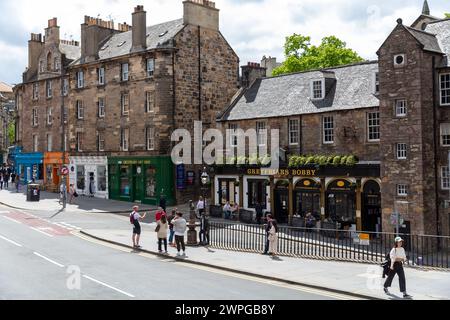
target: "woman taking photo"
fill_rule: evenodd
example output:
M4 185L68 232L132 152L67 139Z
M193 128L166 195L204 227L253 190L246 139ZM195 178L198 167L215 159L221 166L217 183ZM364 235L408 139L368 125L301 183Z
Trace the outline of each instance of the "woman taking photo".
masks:
M400 237L395 237L395 244L394 248L390 251L390 261L391 261L389 273L387 278L384 284L384 293L389 294L388 288L391 286L393 278L397 274L399 278L399 282L400 290L403 294L403 298L411 298L411 296L407 294L406 289L406 282L404 270L403 265L406 260L407 260L405 251L403 247L403 239Z

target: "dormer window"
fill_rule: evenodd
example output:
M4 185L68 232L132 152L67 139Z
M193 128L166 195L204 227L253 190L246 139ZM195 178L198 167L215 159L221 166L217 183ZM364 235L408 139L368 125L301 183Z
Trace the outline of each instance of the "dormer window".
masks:
M314 80L312 81L311 82L311 99L314 100L319 100L324 99L325 93L325 81L323 80Z

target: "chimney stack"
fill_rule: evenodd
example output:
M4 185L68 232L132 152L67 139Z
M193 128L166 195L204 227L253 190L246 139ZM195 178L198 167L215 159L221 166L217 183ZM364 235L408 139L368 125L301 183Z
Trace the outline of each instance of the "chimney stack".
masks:
M132 15L132 52L138 51L145 50L147 46L146 43L147 24L146 19L146 11L144 11L144 6L140 5L134 8L134 11Z
M250 62L245 66L241 67L242 71L241 86L245 88L248 88L255 80L260 79L266 77L266 68L262 67L259 63Z
M44 46L43 37L42 39L42 34L39 34L31 33L31 38L28 42L28 67L25 78L25 81L29 80L29 76L30 77L38 71L38 64L39 58L43 50Z
M183 2L184 8L183 24L187 25L189 24L206 28L218 31L219 29L219 10L215 8L215 2L210 1L206 0L186 0Z
M114 29L114 21L105 21L101 19L85 16L85 20L81 27L81 59L82 63L94 61L98 59L98 52L100 48L100 43L115 33L120 32Z
M53 18L53 19L48 20L48 26L45 30L45 42L48 43L54 43L58 44L60 40L60 28L57 23L57 18Z

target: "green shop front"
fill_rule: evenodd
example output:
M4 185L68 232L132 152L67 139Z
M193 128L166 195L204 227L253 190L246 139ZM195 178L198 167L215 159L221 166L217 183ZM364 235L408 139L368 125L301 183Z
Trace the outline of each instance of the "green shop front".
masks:
M109 191L110 199L154 205L158 205L162 194L165 198L168 206L175 203L174 190L174 167L170 157L108 157L109 181Z

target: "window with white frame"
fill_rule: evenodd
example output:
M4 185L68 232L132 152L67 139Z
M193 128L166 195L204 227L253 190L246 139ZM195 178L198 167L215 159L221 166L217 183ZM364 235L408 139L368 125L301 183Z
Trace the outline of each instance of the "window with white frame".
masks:
M32 125L33 127L38 126L38 110L37 108L33 108L32 113Z
M104 132L100 131L98 131L97 134L97 148L99 152L103 152L105 149L105 139Z
M325 84L324 80L313 80L311 83L311 96L313 100L323 99L324 98L325 90Z
M82 151L83 143L83 133L81 132L77 132L76 137L76 147L78 152L81 152Z
M34 134L32 137L33 143L33 152L38 152L38 135Z
M76 105L77 119L81 120L84 119L84 108L83 101L79 100L77 100L76 103Z
M154 97L154 92L150 91L147 91L146 93L145 108L145 112L147 113L154 112L154 102L155 104Z
M105 83L105 69L104 67L100 67L99 69L98 67L98 84L100 85L104 85Z
M124 63L122 64L121 65L121 81L128 81L129 77L129 65L128 63Z
M152 58L148 59L147 60L147 77L153 77L155 68L155 60Z
M154 137L155 135L155 131L153 127L147 127L146 130L146 136L147 146L147 150L154 150L155 146L155 141Z
M297 119L289 119L289 144L292 145L298 145L299 143L299 120Z
M47 134L47 152L52 152L52 136L51 134Z
M379 141L380 139L380 116L379 112L370 112L367 119L368 123L368 141Z
M81 70L76 73L77 83L77 88L84 88L84 72Z
M35 100L39 98L39 85L38 83L34 83L33 86L33 99Z
M125 129L121 129L121 151L128 151L129 147L129 129L127 128Z
M51 98L52 96L52 82L51 80L47 80L46 83L46 94L47 98Z
M379 72L375 72L374 75L374 92L375 94L379 94L380 89Z
M63 85L62 92L63 96L67 96L68 95L69 87L69 80L66 78L64 78L63 81Z
M261 121L257 121L259 122L256 122L257 143L258 146L265 146L267 142L267 134L266 123Z
M406 184L398 184L397 187L397 195L400 196L407 196L408 194L408 188Z
M229 124L230 136L230 146L233 147L237 147L238 143L238 137L237 132L238 128L238 124Z
M449 167L447 166L443 167L441 167L441 189L444 190L450 190L450 174Z
M102 97L98 99L98 117L100 118L104 118L105 116L105 99Z
M121 98L121 105L122 115L128 115L129 113L129 94L127 93L122 93Z
M441 74L440 77L440 97L441 105L450 105L450 73L446 73L448 74Z
M59 71L60 67L59 60L59 58L55 57L54 60L54 67L55 71Z
M440 126L440 136L441 146L445 146L446 147L450 146L450 123L441 123Z
M47 125L52 125L53 121L53 116L52 112L53 108L51 107L47 107Z
M407 101L403 99L400 99L395 101L395 113L396 117L405 117L407 114Z
M407 144L405 143L397 143L396 146L396 151L397 159L399 160L403 160L407 159Z
M322 121L323 123L323 143L326 144L330 144L334 143L334 120L333 116L324 116Z

